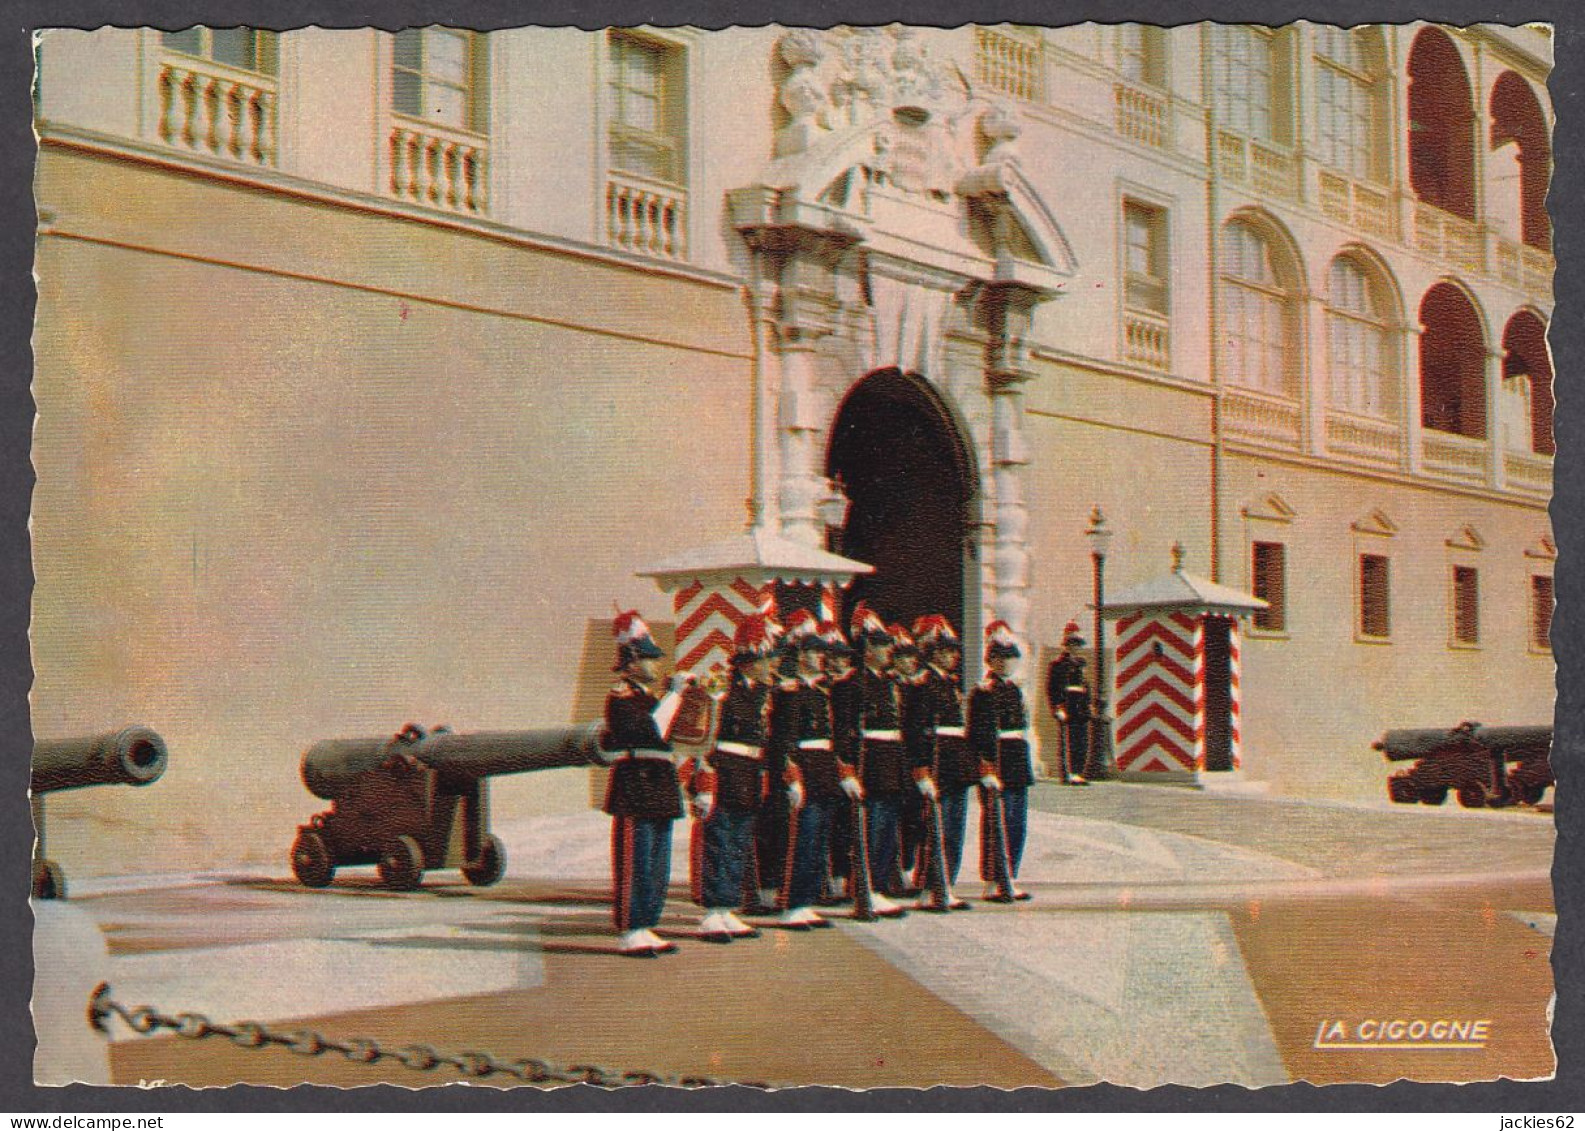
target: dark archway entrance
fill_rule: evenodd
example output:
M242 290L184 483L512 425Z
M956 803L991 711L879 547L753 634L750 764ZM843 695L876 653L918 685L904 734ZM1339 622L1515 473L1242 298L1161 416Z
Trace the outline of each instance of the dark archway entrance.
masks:
M875 573L857 578L845 597L844 626L855 602L865 600L887 621L907 624L926 613L944 613L961 636L979 625L965 625L965 583L975 546L970 534L978 516L978 473L967 442L942 397L922 378L893 369L874 372L854 386L841 405L832 428L826 474L841 481L852 503L837 551L875 567Z

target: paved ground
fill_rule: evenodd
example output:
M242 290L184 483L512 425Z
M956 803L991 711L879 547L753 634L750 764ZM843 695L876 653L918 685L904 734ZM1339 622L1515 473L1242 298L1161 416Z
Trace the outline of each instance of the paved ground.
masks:
M72 911L90 917L108 942L108 977L121 1000L183 1011L461 1050L774 1082L853 1085L1245 1083L1536 1078L1553 1072L1549 1039L1552 820L1542 813L1328 805L1109 783L1083 789L1037 786L1024 874L1033 903L809 933L777 932L723 948L694 942L681 834L674 864L675 887L662 933L680 940L681 954L641 963L614 955L605 888L608 829L597 813L496 823L508 847L508 878L482 891L439 872L418 893L387 893L353 869L324 891L309 892L278 876L161 877L75 885ZM120 1028L110 1054L117 1081L427 1084L442 1077L174 1038L139 1038ZM1344 1049L1327 1022L1486 1020L1484 1047Z

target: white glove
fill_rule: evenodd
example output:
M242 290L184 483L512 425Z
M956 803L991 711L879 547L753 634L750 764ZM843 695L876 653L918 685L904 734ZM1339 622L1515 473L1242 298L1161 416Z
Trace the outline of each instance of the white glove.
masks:
M863 800L863 791L858 779L851 777L841 778L840 786L850 799L856 802Z
M694 796L691 803L691 808L694 816L700 820L708 819L714 807L714 795L710 793L701 793Z
M1055 714L1057 719L1064 722L1068 720L1068 713L1065 708L1058 708Z
M670 693L680 693L697 679L695 673L685 670L675 671L669 678L667 688Z
M786 790L790 805L793 810L801 809L804 803L805 795L804 788L801 782L794 782L787 785Z
M993 774L988 774L981 777L980 784L988 790L995 791L1001 791L1002 785L998 777Z
M939 797L938 789L934 781L930 777L925 777L917 780L916 784L921 794L926 798L932 800L937 800Z

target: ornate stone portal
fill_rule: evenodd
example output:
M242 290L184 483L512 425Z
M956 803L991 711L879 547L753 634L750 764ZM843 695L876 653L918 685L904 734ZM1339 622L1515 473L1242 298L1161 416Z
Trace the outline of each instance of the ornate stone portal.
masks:
M894 27L788 31L777 44L778 60L786 68L773 109L782 118L772 159L759 183L729 193L730 216L750 252L750 294L763 413L756 456L767 522L791 541L819 547L825 532L816 507L831 491L823 470L829 430L846 393L868 373L894 367L930 382L951 408L979 470L977 575L969 584L979 601L962 626L967 633L998 617L1027 635L1029 598L1023 387L1031 377L1027 342L1035 306L1055 296L1077 267L1061 229L1020 168L1018 110L976 91L953 61L935 58L918 30Z

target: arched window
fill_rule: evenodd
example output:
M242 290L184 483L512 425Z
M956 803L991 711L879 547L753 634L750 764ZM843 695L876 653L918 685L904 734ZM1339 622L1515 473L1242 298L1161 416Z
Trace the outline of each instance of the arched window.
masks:
M1213 30L1213 98L1221 128L1263 142L1285 145L1292 143L1291 80L1284 34L1276 29L1244 25L1214 25Z
M1323 164L1356 180L1385 181L1384 132L1381 127L1384 116L1384 52L1379 28L1347 29L1331 25L1317 25L1314 29L1316 130L1317 158Z
M1525 310L1517 313L1509 321L1503 333L1504 362L1503 369L1505 380L1522 374L1529 377L1531 409L1531 450L1541 454L1554 455L1552 371L1545 340L1546 326L1542 319L1532 312Z
M1411 186L1418 199L1469 221L1475 221L1473 99L1468 77L1456 47L1446 32L1430 26L1417 34L1409 58L1409 153Z
M1517 183L1492 183L1488 211L1496 215L1518 215L1520 239L1527 245L1546 250L1550 249L1550 223L1545 204L1551 161L1550 138L1545 116L1531 86L1515 72L1507 71L1499 77L1493 88L1490 105L1490 142L1494 157L1511 152L1507 147L1516 147L1516 160L1494 161L1499 178L1504 170L1510 178L1517 163Z
M1219 296L1221 371L1226 383L1285 397L1295 397L1293 360L1296 337L1294 326L1294 281L1296 273L1264 231L1245 220L1232 220L1223 229L1221 248L1221 282Z
M1480 439L1486 438L1486 401L1484 371L1486 348L1480 317L1464 290L1444 282L1429 289L1421 303L1420 374L1422 424L1425 428Z
M1327 303L1329 406L1335 410L1384 419L1396 416L1388 303L1382 299L1382 288L1363 263L1347 255L1334 259L1329 272Z

